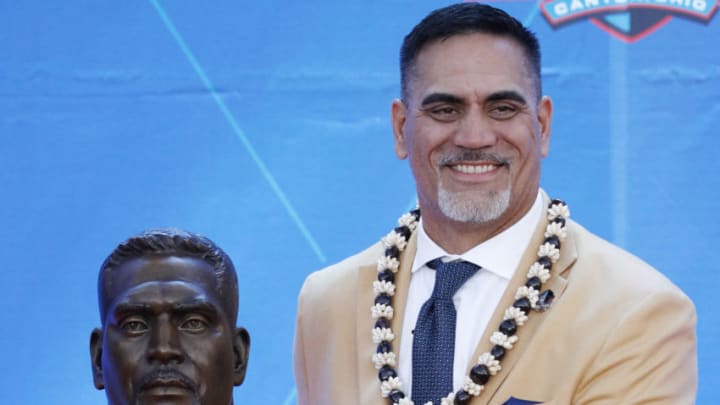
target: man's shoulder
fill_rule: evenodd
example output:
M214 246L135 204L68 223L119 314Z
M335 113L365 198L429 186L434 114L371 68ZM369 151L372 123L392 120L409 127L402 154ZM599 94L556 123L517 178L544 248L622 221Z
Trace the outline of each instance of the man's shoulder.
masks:
M355 288L356 281L360 271L371 271L375 269L377 260L382 255L383 249L382 244L378 242L358 253L346 258L343 260L312 273L307 277L303 286L301 294L308 296L324 296L337 294L341 294Z
M569 277L571 284L573 280L583 280L588 283L597 283L596 286L603 288L611 288L617 293L623 291L639 297L657 293L669 293L688 300L684 293L660 271L642 259L622 248L589 231L576 222L570 220L568 229L574 245L576 260L572 267Z

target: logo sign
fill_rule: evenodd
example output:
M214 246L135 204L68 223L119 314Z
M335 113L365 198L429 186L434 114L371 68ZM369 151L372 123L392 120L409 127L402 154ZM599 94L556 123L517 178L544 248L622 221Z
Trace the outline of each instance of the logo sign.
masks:
M671 20L673 16L679 16L702 23L706 23L713 17L719 6L720 0L544 0L539 7L547 21L555 28L580 20L588 19L595 24L612 35L626 42L634 42L650 34Z

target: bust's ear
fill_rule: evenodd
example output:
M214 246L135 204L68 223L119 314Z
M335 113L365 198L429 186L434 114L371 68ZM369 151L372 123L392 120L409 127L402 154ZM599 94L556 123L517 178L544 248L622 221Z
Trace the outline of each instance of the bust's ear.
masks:
M103 334L101 329L95 328L92 332L90 338L90 349L92 373L95 387L99 390L103 389L104 385L102 369L102 348Z
M239 327L240 328L235 328L233 342L233 349L235 358L233 382L236 387L242 384L245 378L249 356L250 344L250 336L246 329Z

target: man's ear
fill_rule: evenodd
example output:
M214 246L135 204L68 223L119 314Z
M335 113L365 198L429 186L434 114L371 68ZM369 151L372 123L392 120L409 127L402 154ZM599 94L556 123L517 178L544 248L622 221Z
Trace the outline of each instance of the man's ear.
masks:
M543 96L538 105L538 118L540 133L541 154L543 157L547 157L549 153L553 107L552 100L547 96Z
M249 356L250 344L250 336L246 329L240 327L235 329L233 344L233 349L235 357L233 382L236 387L242 384L245 378Z
M407 115L407 106L399 98L392 101L391 110L391 119L393 128L395 152L399 159L405 159L408 155L407 148L405 142L405 126Z
M102 348L103 334L101 329L95 328L92 332L90 338L90 348L91 362L94 384L96 389L100 390L104 389L104 385L102 369Z

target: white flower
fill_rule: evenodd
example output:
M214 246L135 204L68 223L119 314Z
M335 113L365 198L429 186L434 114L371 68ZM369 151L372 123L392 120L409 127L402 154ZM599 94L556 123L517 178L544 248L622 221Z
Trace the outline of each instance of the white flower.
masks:
M390 342L394 339L394 335L391 329L387 328L379 328L375 327L372 332L373 336L373 341L376 345L382 342L382 341L386 341Z
M390 269L394 273L396 273L399 267L399 262L396 258L390 257L384 255L378 259L377 264L377 268L378 272L382 272L386 269Z
M398 233L393 230L386 235L382 240L383 243L386 248L391 248L389 247L396 246L400 251L404 250L407 244L406 239L402 235Z
M556 222L552 222L547 225L546 230L544 236L547 237L556 236L562 240L566 238L567 234L567 228L561 224Z
M554 219L558 217L568 218L570 215L569 207L564 204L553 204L548 210L548 220L552 221Z
M518 342L518 337L515 335L509 337L501 332L497 331L492 334L490 339L491 343L504 347L506 349L512 349L514 343Z
M522 326L526 322L528 318L526 314L521 309L514 307L510 307L506 309L504 316L504 320L513 319L517 325Z
M440 405L453 405L454 403L455 392L450 392L446 397L441 399L441 401ZM432 405L432 403L429 404Z
M392 319L394 312L393 307L388 305L380 304L374 304L371 308L372 318L377 319L383 317L388 319Z
M381 368L386 365L393 367L397 366L396 365L396 356L394 352L386 352L384 353L373 353L372 359L375 365L375 368L379 370Z
M530 302L532 307L534 308L538 300L539 296L539 291L533 288L525 286L520 286L517 291L515 297L516 300L525 297L527 297Z
M392 282L382 281L377 280L373 282L373 288L376 296L381 294L385 294L389 296L394 296L395 292L395 286Z
M560 251L553 244L549 243L545 243L539 247L537 255L540 257L546 256L550 258L553 263L554 263L559 259L560 255Z
M484 388L484 386L474 383L470 378L466 376L465 381L462 387L462 389L469 393L469 394L474 396L478 396Z
M491 375L496 375L502 368L499 360L495 359L493 355L487 352L481 354L478 360L478 364L485 365L488 369Z
M402 398L401 397L400 401L393 405L414 405L414 402L410 399L406 397Z
M549 270L544 266L536 262L534 262L527 274L527 278L538 277L541 281L543 283L550 279L551 275Z
M398 377L391 377L381 383L381 392L383 397L387 397L389 393L393 390L402 388L401 387L401 383Z
M404 213L398 220L398 224L401 226L406 226L412 231L414 231L417 225L417 221L414 215L413 215L409 213Z

